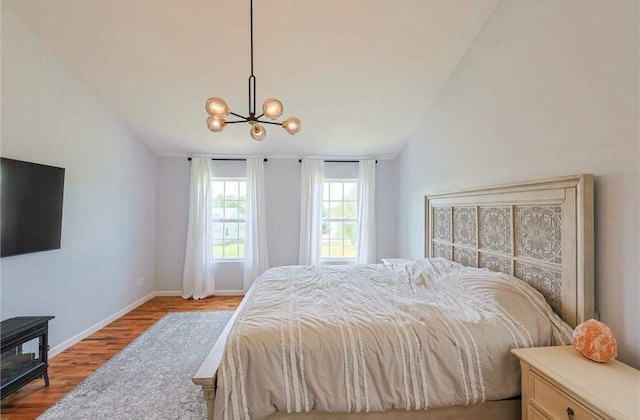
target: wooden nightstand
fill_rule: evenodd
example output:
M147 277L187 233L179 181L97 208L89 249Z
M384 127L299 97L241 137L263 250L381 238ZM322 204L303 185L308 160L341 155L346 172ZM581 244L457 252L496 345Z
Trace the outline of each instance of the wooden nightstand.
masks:
M413 260L412 259L404 258L381 258L382 263L385 265L399 264L402 265L407 264L413 262Z
M640 371L617 361L605 364L591 361L584 357L571 346L517 349L511 350L520 360L522 375L522 420L559 419L567 420L598 419L640 419Z

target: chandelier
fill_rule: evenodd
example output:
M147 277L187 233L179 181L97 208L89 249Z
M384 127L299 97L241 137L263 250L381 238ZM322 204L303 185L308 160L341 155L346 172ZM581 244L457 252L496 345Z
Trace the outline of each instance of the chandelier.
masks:
M227 124L249 123L250 127L250 134L252 138L258 141L263 140L266 135L266 131L263 124L280 125L284 130L293 135L299 131L301 126L301 121L295 117L290 117L281 122L277 122L267 121L260 118L265 117L272 120L276 120L283 114L283 104L277 99L273 98L269 98L264 101L261 114L256 115L256 79L254 75L253 38L253 0L250 0L250 16L251 74L248 79L248 98L249 102L248 117L232 112L225 101L221 98L217 97L211 97L206 102L206 110L209 115L207 121L207 125L210 131L215 132L221 132ZM229 114L241 119L233 121L226 121L225 118Z

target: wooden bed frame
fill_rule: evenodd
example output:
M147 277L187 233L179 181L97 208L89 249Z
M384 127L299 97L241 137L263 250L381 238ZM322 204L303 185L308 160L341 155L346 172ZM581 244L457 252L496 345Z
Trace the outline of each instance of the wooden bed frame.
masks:
M480 267L511 274L530 284L542 293L555 311L572 327L594 316L593 255L593 175L584 174L574 176L429 195L425 199L425 257L444 257L472 267ZM389 419L520 419L520 400L487 401L481 404L415 411L392 410L379 413L355 413L343 414L314 412L296 414L274 413L269 419L364 419L368 420ZM193 379L194 383L202 387L207 405L208 420L213 419L217 371L221 362L226 341L237 315L244 306L246 297L241 303ZM247 295L253 293L253 287Z

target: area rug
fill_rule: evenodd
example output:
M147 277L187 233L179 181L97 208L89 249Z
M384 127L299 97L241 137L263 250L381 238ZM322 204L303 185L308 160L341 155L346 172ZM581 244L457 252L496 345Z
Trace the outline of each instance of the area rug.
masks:
M206 408L201 388L192 383L191 379L196 372L231 317L232 311L210 312L180 312L166 315L77 386L68 394L38 418L43 420L64 419L206 419Z

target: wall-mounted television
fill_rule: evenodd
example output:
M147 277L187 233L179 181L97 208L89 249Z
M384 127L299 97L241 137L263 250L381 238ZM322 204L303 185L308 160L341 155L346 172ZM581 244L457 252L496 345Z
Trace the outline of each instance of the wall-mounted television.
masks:
M59 249L61 245L61 234L65 169L56 167L5 158L0 158L0 182L1 186L0 199L1 214L0 223L1 227L0 238L0 256L4 257L55 249Z

